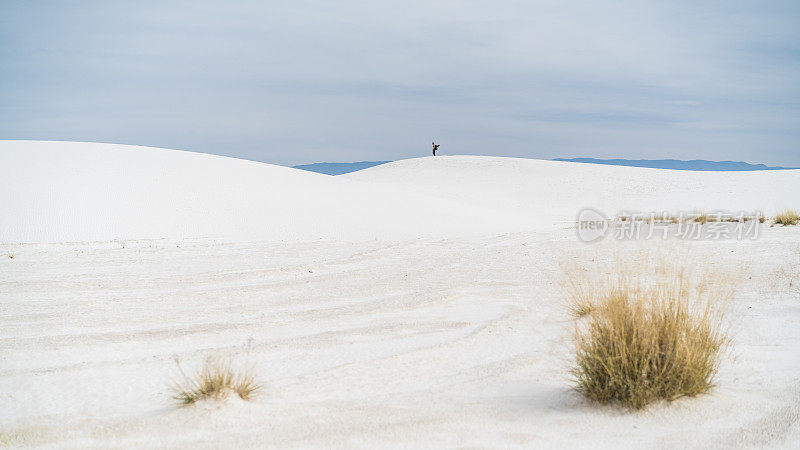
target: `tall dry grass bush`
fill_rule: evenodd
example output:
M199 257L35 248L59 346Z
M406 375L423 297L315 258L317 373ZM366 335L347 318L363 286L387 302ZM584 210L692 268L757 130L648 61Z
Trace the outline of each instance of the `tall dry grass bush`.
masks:
M601 277L587 277L574 281L570 290L571 311L576 318L574 375L577 390L588 398L601 404L616 403L634 409L641 409L658 400L671 400L706 393L712 388L724 348L729 341L723 321L725 303L734 291L730 277L700 268L695 270L688 266L685 258L672 259L650 255L628 263L617 263L615 268Z
M779 224L784 226L797 225L800 221L800 216L796 211L792 210L787 210L783 212L776 215L774 222L775 224Z

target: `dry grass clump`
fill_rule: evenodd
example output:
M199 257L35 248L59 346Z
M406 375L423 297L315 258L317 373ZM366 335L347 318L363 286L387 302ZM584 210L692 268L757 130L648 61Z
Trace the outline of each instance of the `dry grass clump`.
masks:
M720 219L719 218L718 216L712 215L706 213L702 213L691 219L695 222L699 223L703 225L709 222L716 222Z
M182 372L184 381L174 383L172 388L174 392L173 398L185 405L193 404L199 401L207 399L222 400L234 393L244 400L250 400L261 387L255 380L254 375L250 369L234 370L229 359L206 360L202 368L192 376L187 376Z
M577 324L575 333L576 363L573 373L577 382L577 390L590 399L603 404L614 402L633 409L641 409L659 399L672 400L685 396L694 396L711 390L719 364L722 350L728 341L721 322L722 303L731 293L729 286L724 283L714 286L714 281L696 277L675 265L659 264L651 272L638 277L629 273L620 273L617 278L605 283L596 283L592 303L587 297L575 300L587 312Z
M593 312L595 308L595 304L587 299L581 298L570 301L568 308L571 315L576 318L582 318L587 316Z
M787 210L783 212L776 215L774 222L776 224L780 224L786 226L793 225L797 225L800 220L800 216L796 211L792 210Z

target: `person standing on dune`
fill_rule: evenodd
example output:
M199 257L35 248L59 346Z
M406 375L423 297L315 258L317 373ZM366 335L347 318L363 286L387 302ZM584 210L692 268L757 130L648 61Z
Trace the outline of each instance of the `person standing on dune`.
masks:
M434 143L436 142L432 142L433 148L433 156L436 156L436 152L439 147L440 146Z

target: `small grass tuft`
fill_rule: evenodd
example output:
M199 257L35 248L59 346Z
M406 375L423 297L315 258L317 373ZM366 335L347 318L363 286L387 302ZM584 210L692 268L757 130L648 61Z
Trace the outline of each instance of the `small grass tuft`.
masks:
M783 212L778 214L777 214L775 218L774 223L786 226L793 225L797 225L800 220L800 216L796 211L792 210L787 210Z
M184 381L173 384L172 388L174 392L173 398L177 400L184 405L189 405L205 399L222 400L234 393L244 400L250 400L258 390L262 388L255 380L253 373L250 369L234 370L229 359L206 360L202 368L192 376L187 376L182 372Z
M572 316L576 318L582 318L592 314L596 306L590 302L574 302L569 305L569 311Z
M691 219L695 222L699 223L703 225L709 222L716 222L720 220L719 216L705 213L702 213Z
M577 384L577 390L591 400L604 404L615 402L632 409L641 409L658 400L669 400L706 393L711 389L719 364L723 347L729 342L721 323L720 300L731 294L724 287L712 289L712 283L690 277L680 267L662 266L644 277L638 277L623 273L613 282L596 286L593 305L576 325L575 337L576 351L576 366L573 371Z

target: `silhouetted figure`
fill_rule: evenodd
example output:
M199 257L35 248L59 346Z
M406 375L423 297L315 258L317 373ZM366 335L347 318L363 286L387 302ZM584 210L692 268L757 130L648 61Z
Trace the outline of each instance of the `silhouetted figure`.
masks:
M435 144L435 142L432 142L433 148L433 156L436 156L436 152L438 149L440 145Z

